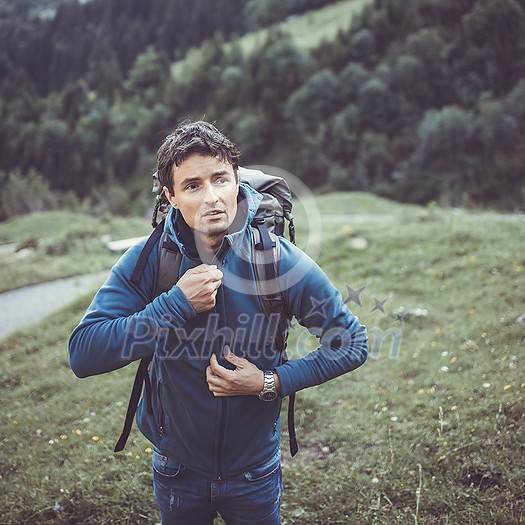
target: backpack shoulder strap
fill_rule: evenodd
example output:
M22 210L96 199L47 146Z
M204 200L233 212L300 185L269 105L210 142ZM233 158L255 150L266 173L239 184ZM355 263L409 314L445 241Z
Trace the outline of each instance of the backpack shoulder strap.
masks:
M121 435L118 440L114 449L114 452L119 452L123 450L125 446L131 430L136 411L141 395L144 383L146 384L146 390L147 394L151 387L151 385L147 379L149 377L148 372L149 365L152 359L152 355L141 359L135 377L133 387L127 409L124 426ZM151 395L146 395L148 402L148 412L152 412L151 401Z
M150 255L156 243L157 245L158 256L157 277L153 298L170 289L177 282L181 265L182 255L177 245L170 240L164 229L164 219L153 231L142 250L131 277L131 281L136 284L140 281ZM123 430L114 450L116 452L123 451L130 433L143 388L145 385L147 409L152 414L151 393L151 385L148 371L153 355L141 359L135 377L131 395L128 404Z
M157 245L158 259L158 267L156 284L154 294L155 297L168 290L177 282L182 258L182 255L176 243L170 240L168 233L164 231L165 218L155 228L149 237L140 254L130 278L132 283L138 284L143 274L151 253L155 245Z
M279 280L280 245L280 241L278 236L268 231L265 222L263 220L253 222L253 251L253 263L258 293L264 313L271 323L277 316L277 323L276 342L281 353L283 362L287 362L286 347L289 325L284 298ZM292 457L296 455L298 451L294 414L295 398L295 392L289 396L288 405L288 427L290 451Z
M281 290L279 280L280 242L278 236L269 232L264 222L257 222L253 230L253 264L256 281L257 289L265 315L270 319L272 315L276 314L281 315L284 307L284 297ZM279 350L284 351L281 345Z
M150 235L140 254L133 271L130 279L133 284L138 284L143 274L149 258L154 246L155 246L162 235L164 228L165 220L163 220L158 224Z
M157 277L154 295L155 298L162 293L171 289L178 280L182 259L182 255L177 244L170 239L167 232L162 233L158 246L158 264Z

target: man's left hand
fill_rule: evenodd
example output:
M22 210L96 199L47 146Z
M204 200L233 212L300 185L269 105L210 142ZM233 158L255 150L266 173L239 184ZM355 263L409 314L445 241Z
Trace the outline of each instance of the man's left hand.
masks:
M243 395L259 395L263 388L264 384L264 372L255 365L246 359L237 356L230 350L229 346L224 346L224 356L227 361L235 366L234 370L227 369L219 364L216 355L212 354L209 365L206 370L206 380L210 390L214 396L219 397Z

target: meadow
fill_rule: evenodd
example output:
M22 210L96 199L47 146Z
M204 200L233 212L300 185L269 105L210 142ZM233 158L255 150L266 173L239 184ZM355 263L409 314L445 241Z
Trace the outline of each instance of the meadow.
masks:
M250 32L225 45L227 50L234 45L240 48L244 56L248 56L264 44L271 32L284 32L291 36L292 41L302 49L309 50L316 48L324 41L330 41L334 39L339 31L347 30L356 16L361 13L370 0L343 0L289 19L283 22L275 24L270 27ZM184 58L173 63L171 67L172 78L178 78L189 70L195 70L199 65L199 48L190 49Z
M371 356L364 366L351 374L297 394L296 418L300 452L291 460L285 431L282 442L285 492L282 507L283 524L315 524L516 525L525 522L525 391L524 356L525 324L517 319L525 312L523 277L525 270L525 219L509 220L432 206L412 208L358 193L323 195L318 200L322 213L387 215L383 222L347 222L343 217L323 222L322 245L317 261L330 276L353 311L369 328ZM135 370L134 365L108 375L78 380L68 368L67 338L91 300L87 295L49 318L0 342L1 400L0 513L4 524L156 524L159 520L153 499L150 469L151 445L134 427L125 451L115 455L112 450L120 432ZM93 220L91 237L86 232L82 249L96 246L91 266L109 267L110 261L96 242L101 233L110 234L99 220ZM294 328L289 339L290 354L297 357L316 344L306 339L299 326ZM66 269L79 266L67 263L73 251L65 254L47 254L46 267L61 259ZM27 217L19 230L36 232L42 216ZM9 273L18 271L15 265L4 262L2 282L9 281ZM305 243L304 219L298 218L299 246ZM6 241L15 238L0 228Z
M116 260L115 254L109 252L106 246L107 241L133 237L149 234L151 227L145 218L125 218L108 215L97 218L85 214L68 211L49 211L33 215L25 215L13 218L0 224L0 243L15 244L15 253L0 253L0 293L26 286L65 277L100 271L110 268Z

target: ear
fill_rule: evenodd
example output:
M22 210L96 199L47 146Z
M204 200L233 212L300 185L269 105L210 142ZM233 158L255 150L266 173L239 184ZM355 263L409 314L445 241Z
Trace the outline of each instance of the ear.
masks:
M163 190L164 194L170 203L174 208L177 208L177 205L174 196L172 196L169 190L166 186L163 186Z

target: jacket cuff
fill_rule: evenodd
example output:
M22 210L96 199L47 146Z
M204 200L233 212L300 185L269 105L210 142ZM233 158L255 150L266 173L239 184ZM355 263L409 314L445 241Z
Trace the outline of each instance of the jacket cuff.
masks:
M293 388L293 384L289 368L284 365L282 365L275 368L274 370L277 374L279 378L280 386L280 392L279 394L281 398L287 397L294 392Z
M176 312L176 314L186 321L189 321L197 315L197 312L183 292L178 286L174 286L172 289L165 292L167 296L167 300L169 304L171 309Z

